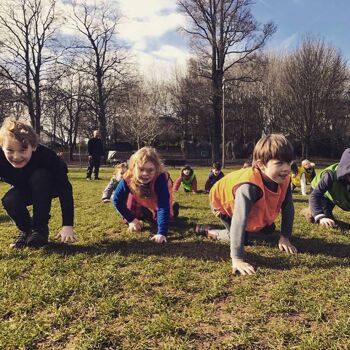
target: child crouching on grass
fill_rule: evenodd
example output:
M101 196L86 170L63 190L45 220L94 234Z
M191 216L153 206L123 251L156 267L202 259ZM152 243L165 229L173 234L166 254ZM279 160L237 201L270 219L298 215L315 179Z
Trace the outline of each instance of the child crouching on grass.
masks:
M293 147L283 135L271 134L260 139L253 150L253 166L249 168L243 168L227 175L213 186L209 194L210 204L213 212L225 226L226 230L215 230L206 225L197 225L196 230L197 234L219 240L230 241L233 273L239 273L243 275L254 274L255 270L253 266L244 261L244 243L246 234L253 232L273 233L275 227L274 222L281 210L282 216L281 234L278 244L279 249L293 255L297 251L290 241L294 217L294 208L290 185L290 164L294 157Z
M192 192L193 194L197 193L197 179L193 169L190 165L185 165L181 170L180 175L176 180L174 183L173 187L173 191L176 192L178 191L181 184L182 184L185 192Z
M309 222L318 223L323 226L336 228L337 226L333 213L334 206L337 206L345 211L350 211L350 148L347 148L343 153L339 162L329 166L316 175L311 183L312 190L309 199L309 207L302 210L301 212Z
M61 237L62 242L67 243L77 241L73 229L73 222L74 210L72 188L67 176L67 166L55 152L38 143L38 138L33 128L25 123L12 118L6 118L0 130L0 177L12 186L2 199L3 206L20 231L17 240L10 246L14 248L35 247L41 247L48 243L49 231L48 227L52 198L59 197L62 213L62 228L55 238ZM29 205L33 205L33 216L31 217L27 209Z
M208 194L214 184L222 178L224 177L224 174L221 169L222 169L222 167L221 163L217 162L215 162L212 167L205 184L205 190Z
M105 203L109 203L111 198L112 194L118 185L122 178L124 173L127 171L127 163L123 163L117 164L114 168L114 170L111 178L108 184L104 190L102 194L102 202Z
M113 204L118 212L127 223L129 232L136 231L141 231L143 227L143 221L140 219L147 219L156 220L157 224L157 233L150 239L157 243L166 242L170 218L178 216L179 207L177 203L172 204L172 183L169 174L164 171L163 165L157 152L152 147L143 147L131 156L129 163L129 167L116 189L113 196Z

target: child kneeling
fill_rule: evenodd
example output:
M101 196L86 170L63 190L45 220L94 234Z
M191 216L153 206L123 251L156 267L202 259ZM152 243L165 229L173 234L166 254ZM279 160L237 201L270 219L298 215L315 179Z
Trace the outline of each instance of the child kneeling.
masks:
M148 147L143 147L131 156L129 163L129 168L118 185L113 195L113 203L117 211L129 225L129 231L141 231L143 227L143 221L140 219L147 219L156 220L158 228L156 234L150 239L158 243L166 242L170 218L178 216L179 207L177 202L172 203L172 183L169 174L164 171L163 165L155 149Z
M73 242L77 240L73 230L73 222L74 210L72 188L67 176L68 168L61 158L53 151L38 143L38 138L33 128L25 123L12 118L6 118L0 130L0 177L12 186L2 199L3 206L20 231L19 236L11 247L15 248L32 247L40 247L47 244L49 233L48 224L50 216L51 202L54 197L59 197L62 213L62 228L56 237L61 237L62 242ZM34 207L32 219L27 208L30 204Z
M124 163L117 164L114 168L114 170L111 178L108 184L103 191L102 196L102 202L105 203L109 203L112 195L115 190L116 189L124 174L127 170L127 163L123 162Z
M322 171L312 180L311 185L312 190L309 199L309 208L302 210L302 214L306 217L308 221L318 223L324 226L333 227L337 227L333 214L333 210L336 205L345 211L350 211L350 148L347 148L342 155L339 163L331 165Z
M244 245L246 233L260 231L264 233L272 233L275 228L274 222L281 210L282 220L281 234L278 245L280 250L293 254L297 252L296 248L289 241L292 231L294 216L294 208L290 185L290 163L294 157L293 147L283 135L271 134L260 139L253 150L253 167L240 169L229 174L214 184L209 194L210 204L213 212L224 224L226 230L215 230L205 225L197 225L196 232L218 240L230 241L233 273L239 273L243 275L256 273L254 267L243 260L244 256Z

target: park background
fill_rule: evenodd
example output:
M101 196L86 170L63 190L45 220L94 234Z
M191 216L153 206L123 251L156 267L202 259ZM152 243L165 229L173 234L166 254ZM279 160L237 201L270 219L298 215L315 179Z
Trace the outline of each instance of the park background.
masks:
M195 237L194 232L195 223L217 223L209 211L207 194L190 195L180 192L175 195L180 204L180 218L172 225L168 244L156 245L148 240L153 228L147 226L143 234L129 234L112 207L101 203L100 195L112 172L112 168L102 168L102 181L85 182L86 141L95 129L100 130L107 157L109 150L117 150L117 160L124 160L135 150L147 144L157 147L174 179L181 170L170 167L188 162L194 165L202 189L212 161L220 160L227 165L226 172L240 167L261 135L273 132L284 133L294 145L298 161L307 156L321 168L336 161L349 143L350 94L347 37L341 46L338 39L348 29L348 1L340 0L331 4L327 1L225 0L210 1L188 0L149 0L141 5L140 1L100 1L2 0L0 4L0 123L7 116L27 119L39 134L41 141L62 155L69 164L75 199L75 227L80 241L67 247L51 239L61 224L58 203L54 202L50 224L51 244L45 249L13 251L9 247L17 231L0 208L0 349L350 349L349 282L349 218L347 213L336 210L335 215L345 223L338 229L326 229L304 222L298 213L307 203L307 198L294 193L296 212L294 242L301 254L288 257L276 249L277 235L256 238L254 246L247 247L247 259L258 269L256 275L245 278L231 276L228 245ZM182 64L168 64L167 70L157 61L146 75L134 48L152 53L158 43L153 34L169 27L179 30L163 36L169 42L157 50L158 57L183 56ZM287 48L275 50L269 45L285 34L284 24L293 22L300 28L316 22L326 18L327 33L306 30L289 36ZM132 24L122 11L127 2L139 10ZM151 33L143 16L157 3L157 12L148 22L156 25ZM145 45L128 40L136 33L143 36ZM178 50L170 46L180 38L186 42ZM0 183L1 195L9 188L6 184Z
M86 141L95 129L99 129L106 152L110 150L131 151L148 144L184 159L201 159L228 161L249 156L253 146L262 134L277 132L285 133L294 145L297 157L317 156L337 159L349 143L349 50L341 30L347 22L343 19L349 4L340 0L333 6L323 1L230 0L204 1L204 7L199 0L149 0L147 7L132 1L103 1L3 0L0 5L0 122L7 116L21 117L29 120L43 141L58 152L64 152L67 160L72 161L86 151ZM151 70L146 71L143 63L146 55L158 58ZM273 46L279 40L285 44ZM222 156L222 150L226 150L226 157Z

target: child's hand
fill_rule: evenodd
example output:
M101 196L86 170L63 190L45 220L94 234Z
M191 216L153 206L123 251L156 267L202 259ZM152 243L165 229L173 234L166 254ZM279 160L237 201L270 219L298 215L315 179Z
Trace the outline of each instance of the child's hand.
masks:
M281 236L278 243L278 246L281 251L284 251L288 253L289 254L293 254L297 253L297 251L296 247L292 245L288 238Z
M165 236L160 234L157 234L155 235L151 238L149 239L157 243L160 243L167 242L167 240Z
M139 231L141 231L143 226L143 222L141 220L135 219L133 221L129 223L128 232Z
M331 218L326 218L324 217L319 220L320 225L324 226L333 227L331 228L336 228L337 226L334 220L330 219Z
M66 243L72 243L77 241L77 237L74 232L73 230L73 226L63 226L59 233L58 232L54 239L58 239L61 238L61 242Z
M241 259L232 259L232 270L233 274L250 275L255 274L255 271L254 267L249 264L245 262Z
M105 204L110 202L110 199L106 198L101 200L103 201L102 202Z

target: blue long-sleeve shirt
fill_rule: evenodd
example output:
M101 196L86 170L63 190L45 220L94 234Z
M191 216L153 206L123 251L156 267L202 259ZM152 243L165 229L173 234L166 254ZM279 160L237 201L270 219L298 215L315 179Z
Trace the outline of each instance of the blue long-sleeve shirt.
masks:
M168 179L165 173L161 173L155 182L154 188L157 198L157 227L158 225L157 233L166 236L168 232L169 223L170 219L170 206L169 202L170 196L168 188ZM126 182L122 179L119 183L113 195L112 201L114 206L120 215L128 222L132 222L135 218L134 214L127 208L127 202L130 190Z

